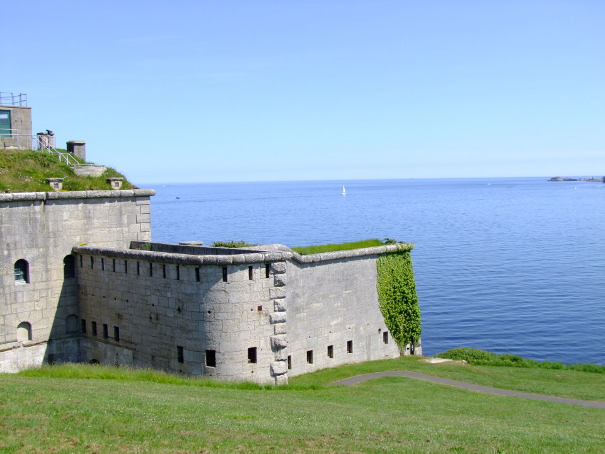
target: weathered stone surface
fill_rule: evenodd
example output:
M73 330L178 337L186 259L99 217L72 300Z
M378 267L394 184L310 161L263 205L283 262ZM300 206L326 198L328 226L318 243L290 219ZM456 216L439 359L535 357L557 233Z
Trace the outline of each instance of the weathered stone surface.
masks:
M270 323L272 324L285 323L286 321L286 312L274 312L270 314Z
M271 345L273 349L279 349L286 348L288 345L288 341L286 335L273 335L275 336L271 336Z
M286 285L286 274L277 274L275 275L274 276L274 286L277 287L282 287Z
M287 367L287 362L285 361L276 361L272 363L271 364L271 374L274 376L286 374L288 370Z
M287 299L285 298L281 299L278 299L274 300L274 310L277 312L282 312L286 311L286 303Z

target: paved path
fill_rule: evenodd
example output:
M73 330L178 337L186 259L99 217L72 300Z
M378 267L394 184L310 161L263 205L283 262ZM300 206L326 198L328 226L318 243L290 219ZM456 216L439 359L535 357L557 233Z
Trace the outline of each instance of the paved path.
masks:
M506 396L510 396L561 403L597 408L605 409L605 402L597 401L590 401L549 396L522 392L502 389L472 384L410 371L385 371L383 372L369 373L340 380L333 383L335 385L354 385L369 380L382 377L393 376L400 376L424 380L474 391Z

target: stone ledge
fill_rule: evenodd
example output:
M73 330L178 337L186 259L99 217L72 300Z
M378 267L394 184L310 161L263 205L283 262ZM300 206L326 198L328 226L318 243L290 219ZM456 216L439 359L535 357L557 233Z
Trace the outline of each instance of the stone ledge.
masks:
M154 196L156 192L150 189L138 189L134 190L107 190L83 191L40 192L14 193L0 193L0 202L32 201L82 199L107 198L121 198L144 197Z

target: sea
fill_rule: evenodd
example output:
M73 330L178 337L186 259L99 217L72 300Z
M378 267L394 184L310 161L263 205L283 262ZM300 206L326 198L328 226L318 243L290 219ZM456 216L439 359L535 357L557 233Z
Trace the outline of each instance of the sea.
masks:
M605 364L605 184L585 181L551 181L541 178L422 179L174 184L145 185L158 191L152 199L152 240L159 242L201 241L206 245L219 241L244 241L257 244L281 243L291 247L387 238L414 243L412 254L422 319L422 342L424 354L430 356L455 347L471 347L495 352L516 354L542 361Z

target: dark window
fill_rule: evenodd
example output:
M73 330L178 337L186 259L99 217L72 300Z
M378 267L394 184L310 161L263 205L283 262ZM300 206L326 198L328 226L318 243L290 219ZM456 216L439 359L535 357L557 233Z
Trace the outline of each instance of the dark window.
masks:
M333 349L333 345L329 345L327 348L327 354L329 358L333 358L334 356Z
M250 347L252 348L248 348L248 362L251 363L257 363L257 348L255 347Z
M94 267L94 258L92 255L90 258L90 268L93 269Z
M14 267L14 277L16 282L21 283L29 283L29 265L27 261L23 259L20 259L15 262Z
M206 366L209 367L216 367L216 354L215 350L206 350Z
M117 342L121 341L120 340L120 334L119 327L115 326L114 327L114 340Z
M384 332L383 333L383 342L384 344L388 344L389 340L388 332L386 331Z
M253 266L249 266L248 269L248 274L249 280L253 280Z
M112 259L112 269L114 273L116 270L116 260L114 259Z
M107 324L103 324L103 337L104 339L108 339L108 326Z
M176 265L176 280L180 280L180 266L178 265Z
M166 266L164 263L162 266L163 278L166 278L167 276Z
M104 258L101 258L101 270L105 271L103 270L105 270L105 265Z
M81 332L82 334L86 334L87 332L87 326L86 321L85 319L81 319Z
M94 321L93 320L91 324L92 330L92 334L93 336L97 336L97 323Z
M312 364L313 364L313 350L309 350L308 352L307 350L307 363Z
M195 270L195 278L197 282L201 281L200 270L200 269L196 267Z
M270 263L266 263L268 264L265 264L265 277L268 278L270 277Z
M136 264L136 274L139 275L140 275L140 262L137 261Z
M347 353L353 353L353 342L354 341L351 340L347 341Z
M83 256L81 255L79 257L80 265L81 269L83 266Z
M292 364L291 355L288 355L287 360L287 366L289 370L292 369Z
M75 263L74 256L72 255L68 255L63 259L64 267L64 278L66 279L75 277Z
M223 282L227 282L228 280L228 268L226 267L222 267L222 278Z
M149 266L149 276L152 277L153 275L153 265L150 261Z
M0 137L8 138L12 137L11 124L11 110L0 110Z
M177 361L180 363L184 363L184 350L182 346L177 346Z
M128 271L128 262L126 259L124 262L124 272L127 273Z

